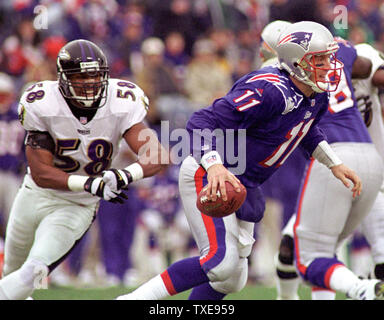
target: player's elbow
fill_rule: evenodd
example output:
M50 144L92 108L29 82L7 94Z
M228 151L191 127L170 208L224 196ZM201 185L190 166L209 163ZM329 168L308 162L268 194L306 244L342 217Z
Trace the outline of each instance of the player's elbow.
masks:
M49 186L49 181L48 177L44 176L44 174L41 174L31 171L31 174L32 178L36 185L42 188L48 188Z
M56 185L55 179L59 178L57 177L53 177L52 174L43 171L31 170L31 174L32 178L36 185L40 187L41 188L46 188L61 189L65 190L66 188Z
M372 68L372 61L364 57L358 56L357 57L352 68L352 78L357 79L364 79L368 78L371 72Z
M384 69L378 69L373 76L371 81L373 85L382 88L384 88Z

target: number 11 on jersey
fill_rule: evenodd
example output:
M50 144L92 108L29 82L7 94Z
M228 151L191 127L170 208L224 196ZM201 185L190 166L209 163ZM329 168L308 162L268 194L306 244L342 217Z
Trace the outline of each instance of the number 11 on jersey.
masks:
M263 167L270 167L276 164L276 168L277 167L281 166L295 149L308 132L314 120L313 118L306 123L303 121L294 127L287 133L286 137L286 141L279 145L271 155L260 163ZM289 152L278 162L278 161L288 148L289 146L290 148ZM292 142L298 137L295 143Z

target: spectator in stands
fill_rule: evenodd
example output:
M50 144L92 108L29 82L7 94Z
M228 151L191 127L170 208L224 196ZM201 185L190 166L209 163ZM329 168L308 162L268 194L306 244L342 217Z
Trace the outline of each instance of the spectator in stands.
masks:
M175 78L171 67L165 62L164 55L165 46L161 39L154 37L150 37L143 42L141 49L143 55L144 63L143 68L137 73L136 78L137 83L146 93L151 102L151 107L149 110L147 118L153 123L157 122L160 118L160 113L163 112L162 108L167 106L159 102L160 98L165 96L182 95L182 88Z
M23 174L25 170L25 161L23 141L25 133L18 119L17 108L17 94L15 85L12 78L6 74L1 72L0 75L0 182L0 238L4 238L5 232L5 228L12 203L21 184Z
M234 64L237 58L237 46L234 41L235 37L233 32L231 30L222 28L224 29L213 29L209 34L209 38L214 44L218 62L219 62L223 69L227 72L231 73L234 69Z
M186 67L188 63L190 58L185 50L185 41L183 35L179 32L171 32L166 36L165 41L165 50L164 55L165 61L171 65L176 79L183 85L185 80L186 72Z
M218 58L214 44L210 39L200 39L194 44L193 57L187 68L187 74L185 84L185 89L190 99L194 105L194 109L199 109L208 105L217 98L222 96L231 86L231 73L222 67Z
M202 33L207 31L212 25L209 11L205 10L194 10L197 1L187 0L163 0L155 2L154 1L152 14L154 22L153 29L154 35L163 39L172 31L177 31L183 34L186 42L186 50L189 55L191 55L193 45L196 40Z

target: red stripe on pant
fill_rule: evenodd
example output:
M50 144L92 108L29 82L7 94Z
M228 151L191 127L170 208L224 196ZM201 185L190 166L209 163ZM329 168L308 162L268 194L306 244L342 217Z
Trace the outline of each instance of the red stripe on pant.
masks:
M174 287L168 272L166 269L161 275L160 275L168 292L170 295L174 295L178 293L177 292Z
M331 289L330 284L330 280L333 273L337 268L345 266L343 264L339 263L340 264L335 264L330 267L327 271L325 275L324 282L326 287L330 289Z
M201 214L207 233L209 242L209 250L208 254L203 257L200 258L200 264L202 265L215 255L218 247L215 227L213 222L213 218L210 217L202 213ZM195 182L196 194L198 195L203 188L203 177L205 176L206 172L203 167L199 167L199 168L196 172L194 178Z
M297 237L296 233L296 229L300 221L302 206L304 198L305 193L309 179L311 171L312 168L314 163L314 159L312 159L308 167L303 187L301 193L300 197L299 202L296 219L294 226L294 238L296 257L298 269L303 276L306 272L307 267L305 265L301 264L299 250L299 246Z

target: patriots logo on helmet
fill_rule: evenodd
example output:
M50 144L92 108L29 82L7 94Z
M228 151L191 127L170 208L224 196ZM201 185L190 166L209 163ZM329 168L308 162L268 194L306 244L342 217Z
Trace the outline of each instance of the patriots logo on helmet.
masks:
M286 43L291 42L295 43L299 45L306 51L308 51L309 45L312 37L312 33L310 32L295 32L290 34L289 34L284 37L279 41L278 46Z

